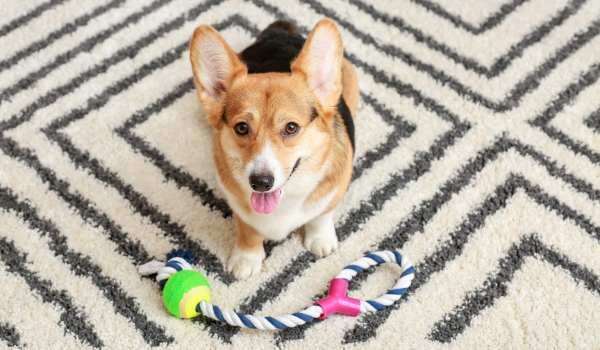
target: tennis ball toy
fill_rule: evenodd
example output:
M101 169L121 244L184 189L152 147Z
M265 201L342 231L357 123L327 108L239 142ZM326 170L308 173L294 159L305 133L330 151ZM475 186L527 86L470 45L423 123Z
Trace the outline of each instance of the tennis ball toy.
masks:
M170 314L179 318L192 318L198 315L195 307L202 301L210 302L210 286L206 277L198 271L192 270L182 270L176 272L168 278L163 290L163 303Z

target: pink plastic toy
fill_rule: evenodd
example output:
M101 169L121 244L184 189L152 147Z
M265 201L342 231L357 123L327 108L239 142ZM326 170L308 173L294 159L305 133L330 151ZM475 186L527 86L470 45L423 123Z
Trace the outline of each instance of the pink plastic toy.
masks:
M334 313L352 316L358 316L360 313L360 299L352 298L347 295L348 289L348 281L340 278L333 278L330 284L328 295L315 303L323 308L320 318L322 320Z

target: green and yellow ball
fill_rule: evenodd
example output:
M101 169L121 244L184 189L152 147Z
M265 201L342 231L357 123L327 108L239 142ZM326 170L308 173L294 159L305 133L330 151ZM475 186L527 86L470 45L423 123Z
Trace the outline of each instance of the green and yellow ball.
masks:
M210 302L210 286L206 277L198 271L190 270L181 270L170 276L165 285L163 291L163 303L170 314L179 318L192 318L198 315L196 311L196 306L202 301Z

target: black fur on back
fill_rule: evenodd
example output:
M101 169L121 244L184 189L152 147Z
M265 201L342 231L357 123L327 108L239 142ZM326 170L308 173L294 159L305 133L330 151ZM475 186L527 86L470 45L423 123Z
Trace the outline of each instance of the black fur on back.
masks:
M306 39L300 35L292 23L284 21L276 21L270 25L260 33L256 41L240 53L240 57L244 61L248 68L248 73L287 72L291 71L290 65L299 53Z
M284 21L276 21L270 25L260 33L256 41L251 45L242 51L239 56L246 65L250 74L255 73L282 72L291 72L291 64L301 50L305 40L292 23ZM355 133L353 120L350 111L343 98L341 96L338 105L338 112L342 119L351 142L353 151L355 147Z

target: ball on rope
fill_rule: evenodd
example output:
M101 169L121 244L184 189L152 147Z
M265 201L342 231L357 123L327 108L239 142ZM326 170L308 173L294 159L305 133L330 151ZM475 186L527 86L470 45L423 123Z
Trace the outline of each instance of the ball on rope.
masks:
M356 316L362 313L379 311L395 303L407 293L415 274L415 270L410 261L397 250L380 251L367 253L361 258L347 266L331 281L329 291L326 297L316 301L305 309L290 314L275 316L262 316L245 314L231 310L226 310L210 303L211 294L208 279L201 273L192 268L193 258L189 252L178 250L167 255L168 260L164 262L153 260L139 267L139 272L145 276L156 275L156 280L163 289L163 303L170 314L179 318L192 318L200 314L208 318L235 326L246 328L268 330L280 330L303 325L312 322L317 319L323 319L332 314L339 314L351 316ZM348 297L348 285L355 275L370 268L385 263L394 263L399 265L402 271L395 285L389 290L377 298L369 300L364 300Z
M179 318L192 318L198 315L195 307L202 301L210 302L211 295L208 280L204 275L197 271L193 270L181 270L171 275L168 279L163 290L163 303L170 314Z

